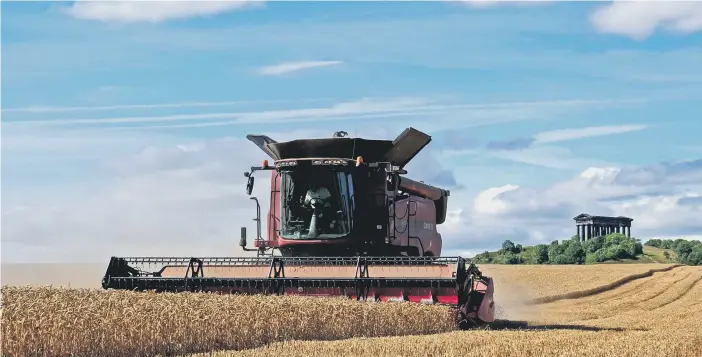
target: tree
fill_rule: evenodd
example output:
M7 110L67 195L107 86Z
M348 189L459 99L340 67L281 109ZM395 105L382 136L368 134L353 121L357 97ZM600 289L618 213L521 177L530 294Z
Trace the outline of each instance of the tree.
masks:
M668 251L664 251L664 253L663 254L666 260L670 260L670 255Z
M519 264L523 262L522 257L519 255L509 252L507 253L506 253L501 257L503 261L501 262L504 264Z
M549 257L549 260L551 264L572 264L568 258L564 254L560 254L553 257L554 258Z
M647 241L646 241L645 245L655 247L661 247L662 243L661 239L651 239Z
M589 240L584 243L584 249L589 253L593 253L603 248L605 244L605 237L603 236L599 236L597 237Z
M534 254L535 260L537 264L543 264L548 262L549 258L548 252L549 250L548 246L544 244L539 244L534 247Z
M702 265L702 249L694 251L687 256L685 262L683 263L690 265Z
M567 264L562 261L567 260L563 257L566 248L564 244L553 244L548 247L548 259L549 263L556 264Z
M691 253L693 249L691 242L686 241L682 241L678 242L676 239L675 250L677 254L677 255L681 257L687 255Z
M505 240L502 245L502 250L505 252L513 252L515 248L515 244L510 240Z
M586 259L586 253L579 241L572 241L568 246L565 251L565 256L567 257L568 261L574 264L584 264Z
M516 244L514 249L513 252L513 253L517 254L522 252L523 250L523 246L520 244Z

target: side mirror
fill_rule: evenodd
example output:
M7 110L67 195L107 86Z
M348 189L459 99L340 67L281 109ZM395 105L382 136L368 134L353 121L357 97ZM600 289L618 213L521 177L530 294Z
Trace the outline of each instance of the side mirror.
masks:
M246 190L247 195L251 195L254 185L254 177L252 176L248 176L248 180Z
M241 227L241 236L240 240L239 245L244 248L246 247L246 239L247 231L246 227Z

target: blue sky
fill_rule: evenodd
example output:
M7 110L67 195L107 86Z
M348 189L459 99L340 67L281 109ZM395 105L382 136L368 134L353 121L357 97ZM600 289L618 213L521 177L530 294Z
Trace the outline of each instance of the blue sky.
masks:
M445 254L470 254L498 247L505 238L529 244L567 238L576 231L572 218L581 212L634 217L632 232L636 237L702 237L702 227L695 219L702 211L702 141L702 2L595 2L481 3L469 2L256 2L252 3L2 2L2 261L103 261L113 254L143 255L188 254L226 255L241 254L236 247L238 226L251 225L252 206L243 193L243 171L265 157L243 137L248 133L265 133L276 139L329 136L338 129L361 136L393 138L409 125L431 134L435 141L410 167L410 175L452 189L450 219L440 229L445 238ZM256 193L265 201L265 187L259 184Z

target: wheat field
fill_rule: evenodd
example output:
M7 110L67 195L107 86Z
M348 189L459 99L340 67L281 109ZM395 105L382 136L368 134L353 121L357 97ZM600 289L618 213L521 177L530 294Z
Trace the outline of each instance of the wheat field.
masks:
M254 350L201 354L196 357L291 356L356 356L360 355L391 356L453 356L470 357L474 356L535 357L539 356L580 357L600 356L605 357L702 357L702 267L685 266L654 274L650 277L639 279L606 292L577 299L567 299L545 304L526 307L511 316L505 316L512 321L498 323L491 329L475 331L460 331L434 335L382 338L355 339L335 341L285 341ZM571 279L579 278L575 274Z
M2 287L2 356L127 356L172 355L203 352L192 356L347 356L365 354L380 356L644 356L699 357L702 351L702 267L667 266L668 270L641 277L642 273L667 267L659 264L552 266L482 266L482 270L496 279L499 321L486 329L454 332L453 316L448 308L407 303L360 303L343 299L259 296L223 296L207 294L163 294L19 287ZM585 296L534 305L534 299L586 290L608 285L627 276L640 276L630 282Z

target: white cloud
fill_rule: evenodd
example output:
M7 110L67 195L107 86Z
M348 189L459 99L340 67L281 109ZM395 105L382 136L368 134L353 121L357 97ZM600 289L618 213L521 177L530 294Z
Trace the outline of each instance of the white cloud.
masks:
M647 128L647 125L614 125L610 126L597 126L578 128L573 128L547 131L539 133L535 136L535 142L540 144L574 140L577 139L594 137L611 135L643 130Z
M342 64L342 61L301 61L299 62L291 62L283 63L275 65L263 67L259 70L259 74L264 75L280 75L288 73L295 72L308 69L338 65Z
M236 245L238 228L245 225L253 233L254 203L245 195L243 171L267 157L247 140L226 138L206 141L171 140L144 146L142 142L110 140L80 141L88 151L98 151L108 161L101 165L103 176L87 185L82 181L48 182L46 186L36 186L22 182L4 180L2 214L3 261L94 261L105 263L110 255L243 255ZM590 167L571 179L543 187L507 184L472 194L462 190L452 190L446 223L440 226L444 241L444 254L467 254L495 248L505 239L512 239L523 244L543 243L566 238L575 233L572 217L582 212L610 215L628 215L635 219L632 233L638 237L677 236L702 232L698 218L702 213L702 161L660 164L643 167ZM457 180L440 163L441 151L426 151L412 163L411 177L443 186ZM266 133L280 141L301 137L330 136L326 129L302 129L296 132ZM267 174L258 174L254 193L261 201L263 215L268 203ZM363 129L359 136L388 139L398 133L399 127L389 131L382 129ZM99 147L103 141L107 146L124 144L117 159ZM24 147L15 143L13 154L17 155ZM84 175L93 176L95 172L83 170ZM59 164L54 174L63 172ZM442 176L431 175L435 172L443 172ZM76 146L70 152L80 152Z
M224 1L77 1L66 11L75 18L111 22L120 22L129 23L138 22L159 23L167 20L182 19L193 17L210 16L251 6L263 1L240 0L232 1L226 0Z
M504 212L509 208L504 202L496 199L500 194L511 191L517 190L519 186L509 184L504 186L489 188L479 193L474 200L474 208L476 212L483 213L494 214Z
M324 118L339 116L360 115L412 110L423 110L443 109L448 107L435 105L431 106L426 98L390 98L388 99L365 99L347 102L340 102L324 107L297 109L266 110L253 112L232 112L179 114L152 116L114 117L79 119L61 119L6 121L4 125L15 126L43 126L94 124L121 124L154 123L179 121L235 119L231 124L271 123L305 121L314 121Z
M69 112L92 111L110 111L136 109L174 109L183 108L206 107L231 106L245 104L256 104L287 103L294 100L282 100L250 100L230 101L208 102L194 102L172 103L136 104L125 104L97 106L41 106L37 105L33 106L13 108L2 108L2 112L39 113L52 113ZM309 99L303 99L295 100L295 102L301 102L320 101L326 98L311 98ZM98 90L101 90L105 87L102 87Z
M336 103L329 106L313 108L269 110L249 112L196 113L153 116L114 117L79 119L64 119L24 120L4 121L5 126L46 126L69 125L158 123L176 121L231 120L212 122L202 122L191 124L160 126L153 128L175 128L215 126L260 123L313 122L323 119L350 120L385 117L414 115L444 112L453 112L460 113L461 117L449 118L451 128L455 128L457 122L466 122L466 114L474 114L475 117L488 122L510 121L511 116L519 120L535 118L547 111L556 111L576 107L588 108L593 105L616 105L621 101L595 100L564 100L521 102L481 103L468 104L440 103L427 98L399 97L379 99L368 98L360 100ZM147 129L151 127L140 126L139 129Z
M690 33L702 30L702 2L696 1L614 1L613 3L600 7L592 14L590 19L594 27L600 32L623 35L640 40L647 38L660 28L679 33Z
M576 170L586 166L597 165L608 165L613 164L604 160L575 156L568 148L553 146L535 146L519 150L506 150L498 151L492 150L483 153L488 157L520 163L553 169L568 170Z
M64 181L56 179L67 174L67 168L56 161L49 164L47 176L53 179L28 183L23 180L3 180L2 231L2 261L85 262L106 263L111 255L237 256L246 254L237 247L239 227L246 226L252 235L255 230L255 204L244 192L245 184L244 171L268 157L245 138L231 138L197 141L183 139L144 145L142 141L127 141L121 134L113 140L102 137L91 140L80 140L78 134L69 153L98 152L99 167L82 167L80 178ZM10 156L16 161L26 157L27 152L51 152L50 160L57 149L50 144L67 143L67 133L61 141L40 145L42 140L25 141L18 139L8 148L3 147L3 158ZM427 173L413 175L416 179L448 182L454 179L429 152L420 154L411 165L428 168ZM330 137L332 132L325 128L275 133L263 132L280 142L302 137ZM262 208L264 236L266 227L265 216L269 199L268 172L257 173L254 194L259 198ZM358 134L364 137L377 138L397 135L400 131L386 132L382 130L361 128Z
M107 262L110 255L241 255L245 253L238 249L236 235L240 226L248 226L249 231L256 231L250 220L255 216L255 207L245 194L243 172L266 156L246 139L220 139L208 142L185 145L156 145L143 148L115 159L106 159L102 166L107 175L90 185L85 185L83 180L71 183L51 181L39 186L14 181L2 183L11 193L3 198L3 261L68 261ZM255 191L265 206L267 201L265 175L259 175ZM8 243L22 245L25 252L46 252L46 255L18 256L6 248ZM53 174L61 175L65 169L58 166ZM83 171L93 175L96 171ZM100 147L95 144L87 144L91 147Z
M495 239L505 239L512 238L519 242L532 244L567 238L576 233L572 218L581 213L616 216L621 215L634 218L631 234L638 238L647 239L660 236L675 237L688 237L702 233L702 224L698 219L702 213L702 160L684 162L660 164L642 167L593 167L585 169L576 177L544 187L530 187L510 185L486 189L476 196L473 210L463 212L461 224L465 230L471 224L479 223L484 228L474 233ZM502 233L494 235L493 230L501 225Z

